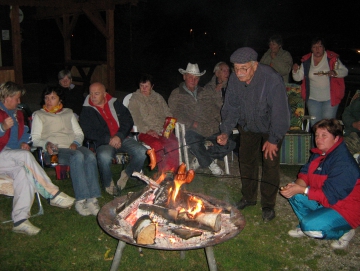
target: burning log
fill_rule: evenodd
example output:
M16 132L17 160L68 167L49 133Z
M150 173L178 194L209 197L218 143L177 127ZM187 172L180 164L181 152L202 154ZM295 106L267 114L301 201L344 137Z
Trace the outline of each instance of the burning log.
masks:
M137 172L133 172L132 176L138 177L138 178L142 180L148 184L153 188L158 188L159 186L160 185L153 180L147 176L141 173Z
M154 244L154 242L156 235L156 224L152 222L152 221L148 215L144 215L137 220L132 229L134 241L135 240L137 244L148 245Z
M169 221L170 222L174 223L176 220L178 215L178 211L175 209L170 209L156 205L143 203L138 206L138 209L150 212L150 213L153 212Z

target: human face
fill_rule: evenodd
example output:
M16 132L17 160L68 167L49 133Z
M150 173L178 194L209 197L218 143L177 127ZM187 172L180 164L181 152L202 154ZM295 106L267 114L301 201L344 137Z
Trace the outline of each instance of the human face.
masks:
M67 77L69 76L65 76L65 77L59 80L59 84L63 87L65 88L69 88L71 84L72 80Z
M315 133L315 142L318 149L325 153L339 140L339 136L334 137L327 129L323 128L318 128Z
M153 87L149 81L144 82L146 83L141 83L139 84L140 90L140 91L143 95L148 96L150 95Z
M280 51L278 50L282 47L280 45L273 41L272 41L270 42L269 43L269 47L271 51L271 53L276 54Z
M186 87L191 91L194 92L196 88L201 77L190 74L186 73L187 74L184 74L183 78L185 82Z
M4 106L9 110L13 110L17 108L18 104L20 104L21 91L15 94L16 95L6 97L4 101Z
M315 57L322 57L324 55L325 49L321 42L319 42L313 45L312 46L311 51Z
M225 64L222 64L220 67L220 68L221 69L216 72L216 76L218 80L219 83L227 82L228 79L230 74L229 70L229 66Z
M61 101L59 97L55 92L51 92L51 93L47 95L46 94L44 98L45 106L47 110L51 110L56 106L60 105L61 103Z
M239 80L239 81L249 83L252 79L254 75L256 70L257 70L258 62L254 61L255 62L250 62L242 64L239 64L235 63L234 66L234 70L236 75Z
M95 83L90 86L89 91L90 95L90 99L93 104L97 106L103 106L106 102L106 92L105 87L101 84Z

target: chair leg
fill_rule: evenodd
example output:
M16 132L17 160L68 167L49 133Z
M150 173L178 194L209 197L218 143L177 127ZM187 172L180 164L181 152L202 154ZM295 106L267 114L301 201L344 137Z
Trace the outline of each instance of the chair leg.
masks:
M227 154L224 158L225 169L225 173L228 175L230 175L229 166L228 160L228 156Z

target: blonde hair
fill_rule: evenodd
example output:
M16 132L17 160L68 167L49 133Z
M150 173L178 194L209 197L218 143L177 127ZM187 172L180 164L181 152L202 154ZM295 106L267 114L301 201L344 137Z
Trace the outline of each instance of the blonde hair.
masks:
M26 92L25 88L11 81L7 81L7 82L1 84L0 87L0 101L3 102L4 102L7 97L10 97L14 96L20 92L22 97L25 93Z

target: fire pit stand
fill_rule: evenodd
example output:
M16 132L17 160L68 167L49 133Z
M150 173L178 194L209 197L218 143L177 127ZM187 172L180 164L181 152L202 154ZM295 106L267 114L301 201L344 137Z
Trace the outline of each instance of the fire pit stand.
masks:
M127 196L116 198L102 207L98 215L98 220L101 227L107 234L119 240L110 271L118 270L120 263L123 251L127 243L134 246L165 250L178 250L182 259L185 257L184 250L188 250L204 248L206 255L209 268L210 271L216 271L217 267L214 255L213 246L221 243L233 238L242 231L246 223L242 214L234 207L223 201L204 195L200 195L200 197L204 198L214 203L218 206L226 207L230 212L230 220L233 227L229 231L210 239L196 246L188 246L171 248L167 247L166 248L156 244L150 245L138 245L131 236L125 235L113 229L112 226L115 222L117 214L115 209L126 200Z

